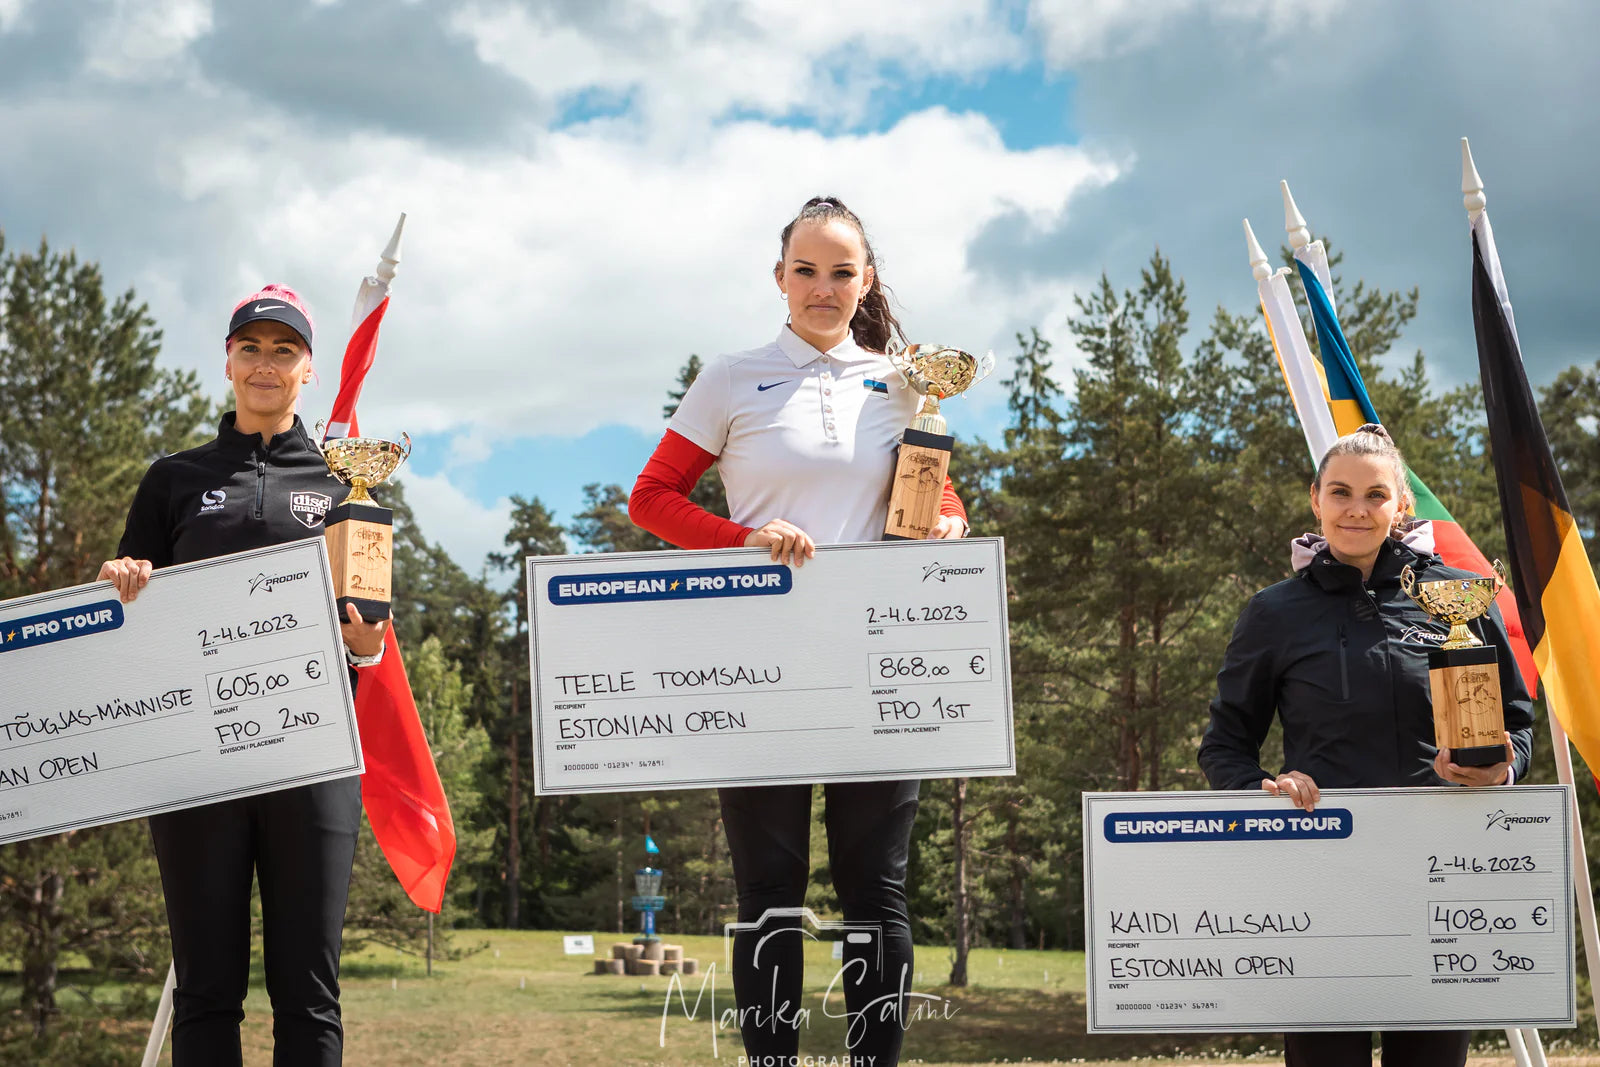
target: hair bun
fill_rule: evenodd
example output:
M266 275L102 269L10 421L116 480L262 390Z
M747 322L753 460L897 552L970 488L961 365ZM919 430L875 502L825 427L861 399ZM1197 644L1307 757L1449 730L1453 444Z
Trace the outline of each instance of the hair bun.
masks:
M1381 423L1365 423L1354 431L1356 433L1366 433L1371 434L1389 442L1393 443L1393 437Z

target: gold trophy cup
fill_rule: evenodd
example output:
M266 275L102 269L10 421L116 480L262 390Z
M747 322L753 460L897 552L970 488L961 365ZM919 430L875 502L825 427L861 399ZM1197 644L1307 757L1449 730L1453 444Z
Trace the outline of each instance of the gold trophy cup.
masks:
M408 434L401 433L403 444L375 438L341 438L322 442L319 447L333 475L353 489L343 501L326 512L324 526L338 607L342 618L347 604L354 604L364 620L377 621L391 617L392 547L393 510L377 505L367 490L384 482L408 457L412 449Z
M911 424L902 435L886 518L885 539L928 539L937 520L940 501L954 443L940 409L940 400L959 395L993 372L995 361L991 352L980 359L962 350L936 344L915 344L890 355L891 361L911 388L924 397Z
M1489 766L1506 761L1505 735L1497 650L1484 644L1468 628L1465 623L1486 613L1506 581L1504 567L1496 559L1491 577L1454 578L1419 583L1408 565L1400 575L1401 589L1430 615L1452 626L1440 648L1429 652L1429 673L1437 747L1451 749L1453 762L1463 766Z

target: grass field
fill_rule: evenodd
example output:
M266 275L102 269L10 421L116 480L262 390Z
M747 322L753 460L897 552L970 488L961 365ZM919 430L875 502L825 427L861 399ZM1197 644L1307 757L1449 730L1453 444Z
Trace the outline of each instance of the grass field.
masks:
M660 1044L669 979L591 975L591 957L564 957L560 932L461 931L457 944L488 943L485 949L459 961L438 963L429 979L420 960L378 948L346 960L343 999L347 1032L346 1064L357 1067L457 1064L528 1067L605 1064L737 1065L741 1047L735 1025L719 1026L717 1017L732 1006L731 985L724 970L721 938L673 938L705 968L715 961L715 1014L711 1009L712 984L704 975L690 977L682 1004L675 993ZM945 949L919 946L916 991L941 997L909 1024L903 1062L938 1064L1048 1062L1178 1064L1282 1062L1279 1056L1261 1051L1273 1038L1212 1038L1209 1055L1183 1054L1197 1045L1184 1037L1136 1038L1084 1034L1082 953L981 950L972 953L968 988L946 987L951 954ZM801 1052L833 1057L843 1052L845 1019L825 1015L822 996L837 967L826 944L810 944L807 953L806 1002L812 1018L802 1037ZM270 1064L270 1007L257 970L246 1009L245 1063ZM1565 1067L1600 1067L1600 1054L1553 1053L1550 1062ZM1477 1067L1512 1064L1510 1055L1486 1053L1470 1061ZM704 981L704 994L695 1020L686 1018ZM604 953L615 935L596 934L595 944ZM840 1016L843 1005L836 992L828 1011Z

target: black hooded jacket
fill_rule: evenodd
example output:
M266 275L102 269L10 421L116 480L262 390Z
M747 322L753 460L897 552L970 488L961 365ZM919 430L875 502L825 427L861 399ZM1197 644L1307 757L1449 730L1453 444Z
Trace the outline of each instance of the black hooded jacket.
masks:
M1420 581L1472 576L1398 541L1387 541L1368 581L1363 583L1359 569L1335 560L1324 545L1297 575L1257 593L1244 607L1227 649L1198 760L1213 789L1248 789L1275 775L1261 766L1261 748L1275 715L1283 720L1283 771L1300 770L1323 788L1440 785L1431 765L1436 754L1427 655L1443 641L1449 627L1427 615L1400 588L1400 570L1409 563ZM1494 608L1468 626L1497 651L1506 729L1516 754L1513 767L1517 781L1526 776L1531 749L1532 705L1516 665L1499 609Z

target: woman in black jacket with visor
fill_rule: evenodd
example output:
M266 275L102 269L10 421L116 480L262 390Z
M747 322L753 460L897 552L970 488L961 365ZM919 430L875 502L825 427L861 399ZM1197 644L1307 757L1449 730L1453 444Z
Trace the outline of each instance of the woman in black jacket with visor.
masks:
M1497 608L1471 624L1478 637L1497 649L1507 740L1506 760L1488 767L1460 767L1450 759L1450 749L1436 749L1427 655L1444 640L1449 627L1425 613L1400 587L1400 571L1409 564L1420 581L1471 575L1443 564L1433 552L1426 524L1406 521L1410 496L1403 458L1384 427L1370 423L1339 439L1322 459L1311 487L1311 503L1322 533L1305 535L1293 543L1295 576L1259 592L1245 605L1228 646L1198 758L1213 789L1262 789L1310 812L1320 798L1320 788L1509 784L1526 774L1531 750L1532 708ZM1385 1067L1458 1067L1465 1062L1469 1031L1395 1031L1381 1035ZM1286 1067L1366 1067L1372 1062L1370 1033L1285 1034ZM1275 716L1282 721L1283 767L1276 775L1262 768L1261 748Z
M274 1064L286 1067L333 1067L342 1061L342 1034L338 974L345 906L361 813L360 778L350 777L151 816L149 821L166 899L176 975L172 1042L174 1067L227 1067L241 1064L240 1031L251 957L251 882L258 881L261 893L265 976L274 1016ZM298 296L285 286L268 286L236 306L226 334L226 371L236 401L212 441L156 461L136 490L116 559L103 564L99 577L114 582L124 602L132 602L154 569L321 535L324 515L342 490L295 411L302 386L311 378L312 323ZM381 660L385 622L366 623L351 605L340 629L352 670Z

